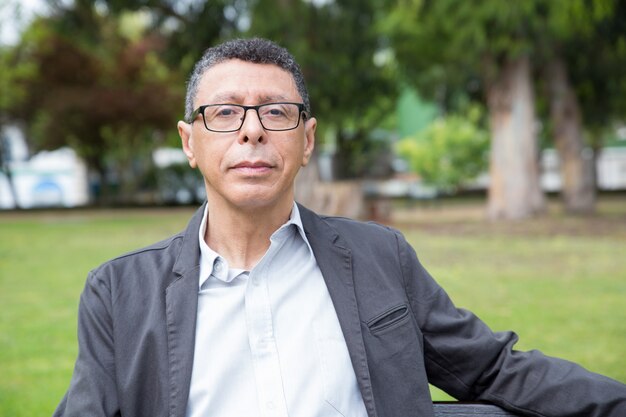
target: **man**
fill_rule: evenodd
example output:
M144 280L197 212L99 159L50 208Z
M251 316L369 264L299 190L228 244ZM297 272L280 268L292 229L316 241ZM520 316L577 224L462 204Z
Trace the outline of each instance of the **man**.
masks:
M188 84L186 119L177 126L189 164L203 173L208 201L194 216L185 231L167 240L107 262L89 274L79 308L79 353L69 389L54 416L190 416L433 416L428 381L462 400L485 400L528 416L626 416L626 385L538 352L513 352L514 333L493 333L471 313L456 308L423 268L409 245L396 230L340 218L320 217L294 202L294 179L300 167L307 164L314 148L316 121L312 116L302 73L290 54L268 40L255 39L230 41L208 50L195 68Z

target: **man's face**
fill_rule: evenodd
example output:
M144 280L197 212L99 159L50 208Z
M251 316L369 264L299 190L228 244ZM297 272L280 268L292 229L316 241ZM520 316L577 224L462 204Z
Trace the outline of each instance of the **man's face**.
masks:
M255 111L248 110L243 125L239 131L227 133L212 132L206 129L200 114L191 125L180 121L178 127L183 149L192 168L198 167L204 177L209 203L239 209L284 207L293 201L293 182L300 167L307 164L313 150L316 122L314 118L301 121L296 129L285 131L265 131ZM277 66L269 64L257 64L236 60L229 60L211 67L201 78L193 107L209 104L223 104L256 105L275 102L302 102L291 74Z

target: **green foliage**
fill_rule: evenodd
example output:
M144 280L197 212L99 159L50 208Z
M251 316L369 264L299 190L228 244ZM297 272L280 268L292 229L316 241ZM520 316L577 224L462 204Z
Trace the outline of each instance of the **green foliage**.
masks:
M231 37L267 36L290 49L302 65L308 83L314 115L318 118L318 146L339 153L337 170L346 178L366 173L384 146L372 139L371 132L382 127L390 130L394 128L397 88L405 83L418 88L420 94L448 112L459 111L464 100L484 101L486 87L498 73L503 62L522 54L530 56L537 69L558 53L565 58L589 128L599 130L611 125L626 110L626 84L623 69L626 65L625 5L621 0L531 0L520 2L493 0L404 0L396 2L341 0L322 2L303 0L227 0L180 2L172 0L82 0L73 2L49 0L51 15L35 21L17 47L0 50L0 112L25 121L32 129L38 147L75 146L93 165L111 165L110 146L128 146L138 150L150 146L149 136L156 132L159 138L175 136L174 122L182 112L183 81L192 65L207 47Z
M460 187L486 170L487 164L487 153L489 145L489 137L487 132L479 127L480 111L475 107L468 112L468 116L454 114L445 116L434 121L430 125L413 136L401 140L397 145L397 150L399 154L408 160L413 171L419 174L426 183L447 191L452 191Z
M539 92L549 91L549 78L546 70L553 61L561 60L566 64L568 80L575 93L582 112L583 122L587 131L593 132L592 146L601 146L601 138L607 130L611 130L615 121L621 121L626 110L626 73L622 70L626 65L626 3L620 0L557 0L545 1L544 12L535 17L539 31L535 39L535 52L533 57L539 80ZM539 95L539 108L544 114L548 112L547 105Z
M170 68L181 70L184 75L191 71L191 67L200 57L205 49L215 44L223 38L234 36L237 32L242 18L246 13L249 1L218 0L183 2L172 0L104 0L97 3L105 6L108 12L113 16L122 16L130 12L136 12L145 15L151 31L159 34L167 39L167 48L163 50L161 55Z
M9 167L8 158L8 149L3 132L4 125L8 123L13 117L13 112L15 108L22 105L27 100L27 91L26 84L31 80L37 76L37 67L35 63L23 58L25 51L0 44L0 172L5 175L8 180L10 190L15 200L15 191L12 180L12 173ZM0 16L8 7L8 3L5 5L0 5ZM0 24L7 18L0 18Z
M568 71L571 83L576 92L582 110L585 127L594 134L594 146L600 146L601 134L612 129L615 123L623 122L626 111L626 56L626 3L619 0L604 0L589 3L585 9L586 15L594 16L587 31L574 33L570 36L561 40L558 46L563 57L568 64Z
M21 60L19 56L20 51L4 47L0 47L0 115L21 104L26 99L26 92L24 87L24 83L31 79L36 75L37 71L36 65L32 62Z
M543 70L555 57L565 59L572 85L576 91L583 114L583 120L587 128L596 131L608 128L626 112L626 74L623 70L626 64L626 3L620 0L532 0L517 2L494 0L404 0L394 4L379 23L380 30L388 36L404 80L417 87L420 92L437 101L441 106L454 109L453 98L464 91L477 101L484 101L486 88L497 75L503 63L521 54L529 56L539 78L546 76Z
M141 172L132 171L134 160L148 160L156 138L165 136L159 132L172 129L182 108L184 83L180 74L170 71L159 56L164 46L163 40L146 32L144 27L134 31L123 30L122 24L128 25L128 19L111 19L95 10L93 6L77 3L76 7L83 7L81 14L74 9L36 20L28 30L17 50L25 51L23 61L39 69L37 76L24 83L26 97L21 105L14 108L15 114L29 126L29 136L35 149L52 149L67 145L71 146L84 158L91 169L100 175L104 189L103 200L108 198L107 171L113 170L125 181L127 193L121 198L128 198L141 181ZM66 32L68 26L77 31L70 37Z
M473 94L478 94L480 83L486 84L497 75L500 67L504 61L530 52L534 46L533 40L538 29L535 17L541 10L543 0L534 0L518 2L505 2L498 0L467 1L443 0L406 0L395 4L380 22L380 30L388 36L395 53L401 72L406 80L417 86L420 92L445 104L455 92L466 90Z
M363 155L364 152L375 154L380 147L372 142L371 131L384 125L393 117L397 88L397 83L390 62L385 56L386 46L377 28L376 23L385 10L379 1L338 0L329 2L266 0L258 0L251 3L251 26L243 35L269 37L291 51L301 65L308 85L313 113L318 119L318 144L327 146L337 153L339 162L337 168L341 177L354 177L363 173L363 160L371 160L373 155Z
M31 40L38 39L46 35L45 28L39 27L33 27L27 34L23 35L24 40L21 45L13 46L0 44L0 125L4 122L11 118L13 110L24 102L27 97L26 83L34 78L38 75L38 69L36 64L29 59L30 49L24 44ZM0 25L11 18L15 19L17 16L10 16L9 10L12 6L20 8L8 2L5 4L0 5Z

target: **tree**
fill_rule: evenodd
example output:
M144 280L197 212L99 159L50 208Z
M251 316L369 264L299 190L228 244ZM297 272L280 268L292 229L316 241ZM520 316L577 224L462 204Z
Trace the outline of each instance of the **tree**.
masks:
M406 77L432 97L438 97L444 106L449 102L454 91L465 90L474 98L482 98L488 106L491 135L490 178L488 206L489 217L511 219L528 217L542 211L545 203L539 184L538 149L535 125L535 104L532 68L533 35L537 32L534 17L541 5L539 0L525 2L475 1L460 2L444 0L440 1L410 1L399 3L382 25L390 37L399 63Z
M552 40L543 44L550 49L542 51L546 61L545 88L549 96L551 122L555 144L560 156L563 185L562 193L567 211L575 213L588 213L593 210L595 199L595 163L601 150L603 133L611 129L615 122L622 119L626 109L626 76L623 69L626 64L626 3L616 0L591 2L579 1L552 2L548 4L556 10L548 15L552 20L545 22Z
M624 3L617 0L600 0L591 2L584 0L533 0L522 2L477 1L457 2L452 0L400 2L385 21L384 28L389 34L406 77L445 105L456 91L465 91L475 98L482 98L488 105L492 128L491 181L488 204L490 217L522 218L542 209L543 199L538 186L537 163L537 147L534 129L536 114L533 89L537 74L545 85L551 130L561 160L563 193L566 209L571 212L589 212L594 208L594 191L591 166L582 128L594 126L596 130L623 109L623 95L624 35Z
M589 213L594 210L595 200L594 166L592 153L586 145L583 135L583 117L576 93L569 79L566 65L561 57L553 59L547 70L547 87L549 99L550 117L553 131L552 135L559 157L561 176L561 193L566 211L570 213Z
M541 75L549 111L549 123L553 140L559 156L561 175L561 194L566 211L572 213L589 213L594 210L595 200L594 167L592 154L584 138L584 116L575 86L572 84L570 74L576 67L581 58L571 59L577 56L584 56L594 53L580 48L587 41L596 37L595 33L597 24L613 13L612 1L587 2L583 0L559 0L545 3L545 12L537 16L541 28L540 32L541 38L536 41L536 59ZM572 50L573 45L579 45L576 49Z
M111 196L108 189L110 171L122 176L125 187L122 200L130 201L141 179L132 166L147 152L154 137L175 125L177 109L182 108L181 80L176 78L159 59L157 52L164 45L159 37L146 35L133 39L123 36L120 30L120 21L100 14L93 8L87 7L71 14L42 18L33 23L31 31L41 31L46 35L32 39L27 35L20 47L30 51L29 59L39 68L39 75L27 83L28 96L18 114L30 127L30 133L39 148L53 148L70 144L85 160L89 167L99 175L104 192L101 201L106 202ZM59 28L80 15L82 24L86 25L85 32L75 32L73 38L67 38Z
M192 69L192 65L198 60L206 49L225 38L236 36L241 25L247 14L249 0L219 0L182 2L175 0L103 0L97 2L93 0L80 0L84 3L95 4L104 7L111 16L119 16L132 12L145 13L148 17L147 21L149 31L159 33L166 42L166 47L161 50L160 54L165 63L171 68L179 71L186 75ZM51 0L59 10L66 7L64 0Z
M535 127L536 121L533 87L529 57L525 56L508 59L498 71L498 75L489 81L486 89L487 101L490 112L491 140L489 197L488 206L488 214L490 218L519 219L531 216L544 209L544 198L540 188L538 160L539 154Z
M24 51L18 48L0 44L0 172L4 174L7 180L13 200L19 208L19 200L14 185L12 171L10 168L10 153L9 144L4 135L4 127L12 120L11 113L12 109L22 104L26 98L25 83L36 75L37 69L35 65L22 57ZM8 9L12 6L9 2L0 6L0 25L8 20ZM19 20L19 6L15 6L14 15L9 18Z
M291 51L302 67L308 85L314 115L319 117L318 138L334 148L336 152L335 172L339 178L356 178L368 173L375 156L380 153L382 143L371 139L371 132L387 123L394 107L397 94L396 82L385 58L386 47L376 28L376 22L385 11L378 1L337 0L328 2L271 0L256 0L250 4L250 28L243 34L267 37L274 40Z

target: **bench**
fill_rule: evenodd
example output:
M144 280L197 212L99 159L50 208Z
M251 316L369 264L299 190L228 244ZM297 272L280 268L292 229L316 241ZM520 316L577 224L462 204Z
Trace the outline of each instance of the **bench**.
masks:
M515 417L519 417L519 416L504 410L494 405L478 403L450 402L434 402L435 417Z

